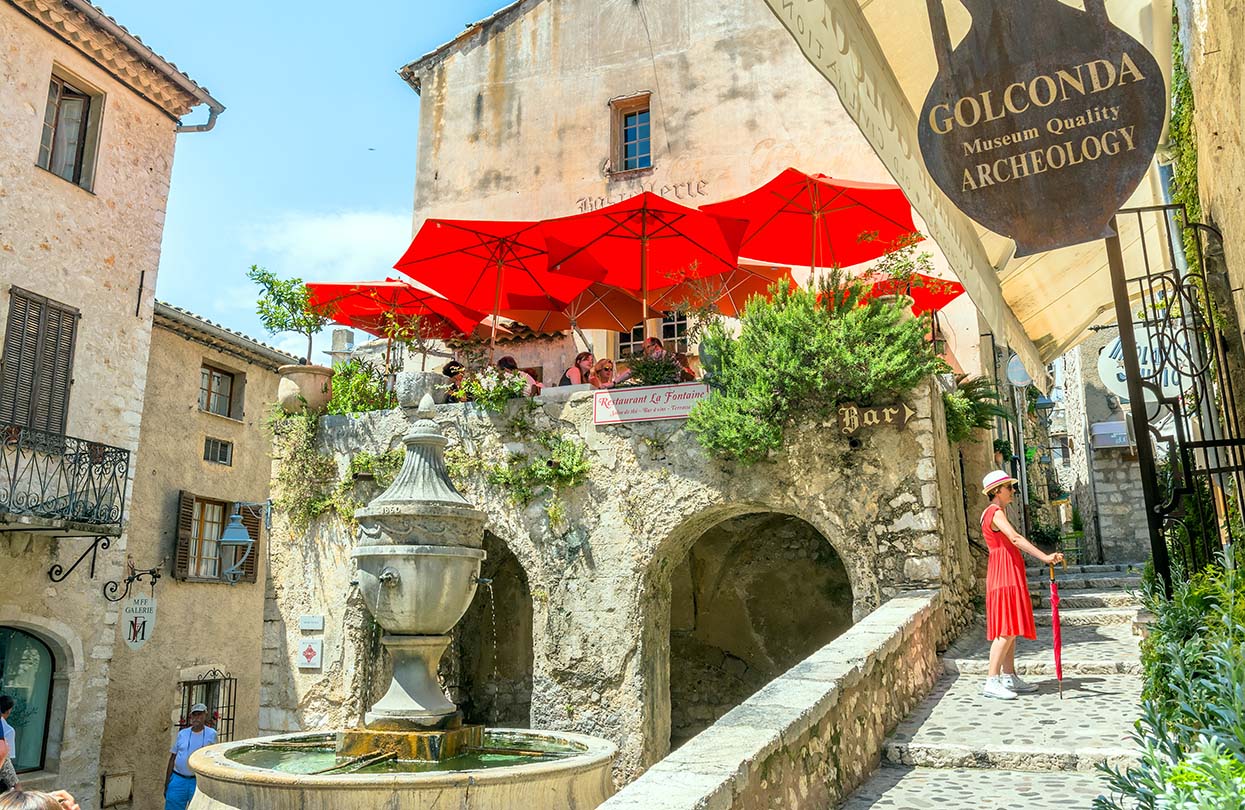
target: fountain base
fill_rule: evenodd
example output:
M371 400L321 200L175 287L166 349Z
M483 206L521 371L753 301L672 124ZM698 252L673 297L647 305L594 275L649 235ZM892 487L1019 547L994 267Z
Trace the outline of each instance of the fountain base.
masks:
M459 728L435 731L383 731L367 729L357 729L338 732L337 737L336 752L339 757L352 758L378 752L393 753L400 761L416 761L437 762L467 753L469 749L478 749L484 746L484 725L466 725Z

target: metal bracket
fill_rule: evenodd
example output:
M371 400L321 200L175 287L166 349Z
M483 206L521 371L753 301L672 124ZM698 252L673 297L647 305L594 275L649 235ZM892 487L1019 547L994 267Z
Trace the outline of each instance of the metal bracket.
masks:
M112 540L111 536L100 535L94 537L91 544L73 564L66 569L59 563L54 563L48 570L49 579L55 583L63 582L90 554L91 559L89 573L89 578L93 579L95 575L96 557L99 549L109 549Z
M120 602L129 596L133 582L148 578L153 596L157 581L161 578L160 570L167 560L162 560L158 565L150 569L136 570L132 559L127 559L129 574L123 581L108 581L103 587L103 594L106 600L113 602Z

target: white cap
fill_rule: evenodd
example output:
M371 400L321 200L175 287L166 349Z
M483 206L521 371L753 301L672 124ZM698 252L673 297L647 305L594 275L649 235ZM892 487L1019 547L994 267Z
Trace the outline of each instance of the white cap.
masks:
M1018 483L1016 479L1005 472L1001 470L996 470L987 474L982 481L982 488L983 494L989 494L990 491L1001 485Z
M190 713L192 714L198 712L206 712L207 708L205 704L200 702L193 704L190 708Z

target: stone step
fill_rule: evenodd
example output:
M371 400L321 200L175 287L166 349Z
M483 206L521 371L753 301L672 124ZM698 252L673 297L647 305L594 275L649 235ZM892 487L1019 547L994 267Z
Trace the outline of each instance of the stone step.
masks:
M1073 590L1066 593L1060 589L1060 609L1101 608L1140 608L1141 601L1136 594L1128 591L1115 589L1093 589ZM1032 605L1035 609L1049 607L1049 586L1031 592Z
M1053 678L1033 676L1030 680L1040 689L1011 701L988 698L982 694L983 677L972 675L945 675L921 704L902 721L884 745L883 759L890 764L937 768L989 768L1022 771L1089 771L1103 764L1124 768L1136 761L1136 750L1128 736L1140 711L1140 678L1117 675L1080 675L1064 678L1062 697Z
M1142 587L1141 575L1133 575L1123 572L1058 575L1056 581L1061 594L1068 591L1091 590L1109 590L1127 594L1140 592ZM1030 596L1049 593L1049 579L1044 574L1040 577L1031 572L1028 577ZM985 592L986 583L984 578L978 578L977 587L980 594Z
M1104 776L1094 773L1068 771L1048 772L915 768L883 765L868 781L841 805L841 810L975 810L1063 810L1089 806L1093 798L1108 791Z
M1063 645L1062 659L1065 678L1076 675L1139 674L1141 670L1138 640L1133 634L1131 624L1105 624L1107 625L1062 626L1061 636ZM979 623L970 627L946 652L942 658L944 670L950 673L984 675L988 670L989 643L986 639L984 625ZM1050 626L1037 626L1037 640L1021 639L1017 640L1016 661L1017 669L1021 674L1052 675L1054 671L1051 631Z
M1069 608L1061 598L1060 611L1060 621L1061 627L1096 625L1126 624L1131 626L1138 613L1139 607L1123 608ZM1034 613L1035 624L1039 626L1050 626L1052 622L1052 612L1048 609L1038 609Z
M1068 575L1113 573L1120 572L1139 576L1144 569L1145 563L1119 563L1115 564L1100 564L1070 565L1065 569L1061 566L1056 567L1056 578ZM1046 578L1049 577L1049 567L1026 557L1026 568L1031 577L1040 573Z

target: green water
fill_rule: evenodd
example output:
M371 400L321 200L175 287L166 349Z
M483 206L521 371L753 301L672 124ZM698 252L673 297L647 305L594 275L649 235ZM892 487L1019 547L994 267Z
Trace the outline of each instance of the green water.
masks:
M536 734L485 734L484 746L491 749L506 749L541 752L547 756L534 756L526 754L484 753L466 754L438 762L410 761L388 761L349 772L364 774L451 772L521 765L564 758L586 750L575 745ZM323 748L289 750L265 746L246 746L229 752L228 758L240 764L290 774L310 774L346 761L338 759L334 752L332 740L325 738Z

